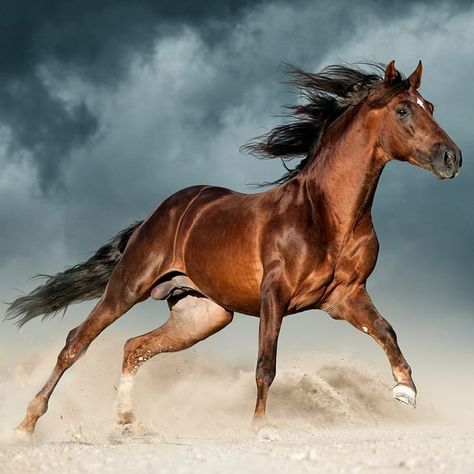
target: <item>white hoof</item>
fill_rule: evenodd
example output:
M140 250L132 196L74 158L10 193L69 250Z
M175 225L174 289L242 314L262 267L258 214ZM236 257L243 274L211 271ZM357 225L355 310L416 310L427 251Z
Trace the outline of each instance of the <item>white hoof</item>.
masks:
M411 408L416 408L416 395L415 391L411 388L403 384L399 384L394 387L393 392L393 397L398 401Z

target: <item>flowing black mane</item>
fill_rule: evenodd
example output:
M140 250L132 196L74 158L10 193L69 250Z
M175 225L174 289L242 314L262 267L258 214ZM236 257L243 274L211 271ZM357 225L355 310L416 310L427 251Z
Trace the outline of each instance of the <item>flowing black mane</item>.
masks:
M294 121L276 127L269 132L256 138L240 149L262 159L280 158L287 172L276 181L264 183L262 185L277 185L287 181L300 172L315 154L315 149L326 127L351 106L355 106L368 97L369 93L376 89L381 92L371 95L370 106L376 108L386 105L390 99L409 87L408 82L398 70L396 79L388 86L384 82L384 66L378 63L364 63L372 70L368 72L356 66L338 65L330 65L318 73L310 73L290 65L284 65L284 69L291 77L289 84L293 85L306 101L303 105L294 105L285 107L291 111L288 115ZM287 168L286 162L295 158L303 158L294 169Z

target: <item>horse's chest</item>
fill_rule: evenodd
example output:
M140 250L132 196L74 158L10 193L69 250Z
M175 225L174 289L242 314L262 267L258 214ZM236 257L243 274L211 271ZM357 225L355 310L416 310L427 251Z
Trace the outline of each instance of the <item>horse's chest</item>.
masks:
M292 299L290 306L290 311L300 311L308 308L317 307L329 298L329 300L349 286L364 282L374 268L378 253L378 243L374 230L370 228L364 232L354 232L346 242L342 248L329 250L326 257L318 261L309 275L302 280Z
M350 237L342 248L335 265L334 274L334 279L336 283L353 283L359 281L364 281L370 275L374 268L377 260L379 247L378 240L372 227L368 231L360 232L355 231Z

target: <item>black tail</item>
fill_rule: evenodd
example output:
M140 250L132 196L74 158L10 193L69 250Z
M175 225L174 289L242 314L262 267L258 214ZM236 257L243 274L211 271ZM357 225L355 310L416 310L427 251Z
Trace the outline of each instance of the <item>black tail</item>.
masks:
M39 286L28 294L18 298L10 304L6 313L5 319L10 320L17 319L16 324L20 327L32 319L42 315L42 319L55 316L61 309L65 312L69 305L100 297L104 291L114 268L120 260L127 244L134 231L141 225L142 221L133 224L120 232L112 239L98 250L90 259L53 276L49 275L36 275L47 279L45 283Z

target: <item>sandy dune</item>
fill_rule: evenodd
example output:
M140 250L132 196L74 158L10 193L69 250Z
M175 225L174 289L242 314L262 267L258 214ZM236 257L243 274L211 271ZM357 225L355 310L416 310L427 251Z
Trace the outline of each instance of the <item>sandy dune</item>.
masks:
M362 363L326 357L301 356L298 360L283 361L271 393L268 410L273 426L256 435L249 428L255 392L253 370L192 352L164 355L145 365L137 378L136 396L137 412L142 422L144 432L125 436L116 430L114 422L114 403L121 362L116 357L118 342L100 342L62 381L51 401L50 410L40 422L33 442L28 445L17 444L11 434L11 428L20 420L27 401L46 378L56 354L52 349L33 353L3 370L0 380L1 409L0 473L161 472L165 473L210 472L245 472L249 473L280 472L430 472L463 473L474 472L474 431L469 421L453 423L428 403L411 411L392 400L390 382Z

